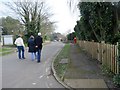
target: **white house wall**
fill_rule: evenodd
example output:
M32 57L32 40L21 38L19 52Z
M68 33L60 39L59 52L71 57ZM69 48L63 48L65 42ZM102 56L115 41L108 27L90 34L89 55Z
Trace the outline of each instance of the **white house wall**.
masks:
M3 36L4 42L3 41L4 45L13 45L13 35L5 35Z

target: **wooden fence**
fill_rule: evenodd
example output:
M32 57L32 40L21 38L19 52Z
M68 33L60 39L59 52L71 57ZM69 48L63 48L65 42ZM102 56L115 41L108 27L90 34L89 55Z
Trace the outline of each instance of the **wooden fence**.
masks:
M96 42L92 41L91 42L89 41L79 41L79 45L80 47L85 49L90 55L91 53L92 58L95 59L99 60L102 64L102 65L106 65L113 73L118 74L119 74L119 70L118 55L118 43L115 45L107 44L103 42L101 43Z

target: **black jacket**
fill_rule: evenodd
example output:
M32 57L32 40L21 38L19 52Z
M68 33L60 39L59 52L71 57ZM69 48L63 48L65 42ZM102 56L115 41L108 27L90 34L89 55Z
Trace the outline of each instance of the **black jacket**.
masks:
M30 38L28 41L28 48L29 46L28 52L36 52L36 49L34 39Z
M37 36L34 41L36 46L39 46L36 48L37 50L40 49L41 50L42 49L42 45L43 41L41 36Z

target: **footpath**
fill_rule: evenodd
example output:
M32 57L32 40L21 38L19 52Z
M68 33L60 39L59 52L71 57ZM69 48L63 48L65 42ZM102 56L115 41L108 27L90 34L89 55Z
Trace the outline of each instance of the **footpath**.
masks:
M97 60L93 60L88 53L87 53L78 46L73 44L71 44L70 47L70 59L69 63L68 68L64 76L64 80L63 82L68 86L74 89L78 89L79 88L81 90L86 90L86 89L90 90L88 89L95 90L93 89L98 90L103 90L101 89L108 90L117 90L115 89L114 89L114 85L112 81L113 80L108 77L104 75L103 74L103 73L100 67L101 67L101 65Z

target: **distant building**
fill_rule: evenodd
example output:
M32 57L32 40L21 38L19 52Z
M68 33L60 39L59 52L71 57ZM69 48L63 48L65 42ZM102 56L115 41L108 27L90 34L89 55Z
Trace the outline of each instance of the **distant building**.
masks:
M13 35L2 35L3 41L3 45L13 45Z
M0 46L5 45L13 45L13 35L2 35L3 30L1 29L4 27L0 26Z

